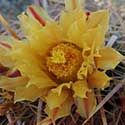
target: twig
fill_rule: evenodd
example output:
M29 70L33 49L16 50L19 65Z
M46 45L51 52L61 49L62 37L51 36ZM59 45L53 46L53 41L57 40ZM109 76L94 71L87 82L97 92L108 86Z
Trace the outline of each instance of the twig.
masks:
M122 112L121 109L119 114L115 125L118 125L121 117Z
M40 6L40 4L39 0L33 0L34 4L38 6Z
M17 125L22 125L22 124L21 120L17 120L17 124L16 122Z
M116 35L112 35L112 36L106 46L107 47L112 47L118 38Z
M76 121L77 122L72 114L72 112L70 115L72 119L72 120L76 125Z
M42 0L43 2L42 1L43 7L47 12L48 5L48 1L46 0Z
M14 125L15 121L15 119L12 115L12 114L8 112L6 116L8 120L8 125Z
M102 120L103 124L103 125L107 125L107 121L104 108L102 107L100 110ZM98 94L97 98L99 103L101 103L102 99L100 91L97 92Z
M38 104L37 117L37 122L38 124L41 120L41 114L43 103L41 99L39 99Z

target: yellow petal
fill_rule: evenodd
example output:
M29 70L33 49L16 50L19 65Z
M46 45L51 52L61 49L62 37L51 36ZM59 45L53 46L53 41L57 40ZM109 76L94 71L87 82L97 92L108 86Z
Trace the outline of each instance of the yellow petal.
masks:
M24 32L27 38L28 37L32 36L41 30L42 26L40 23L33 18L30 17L23 13L22 14L18 16L22 30L23 30L23 34Z
M11 40L13 40L13 38L8 36L5 36L1 35L0 38L0 64L1 64L6 67L12 68L14 64L14 63L9 54L11 50L11 42L12 44Z
M38 54L42 55L40 56L45 56L51 48L62 40L63 38L61 29L56 23L52 22L47 22L45 27L40 30L35 30L35 33L34 31L32 37L30 34L30 38L28 40L32 48L36 50Z
M82 79L81 80L86 77L87 77L88 71L88 64L85 62L83 62L77 74L78 79Z
M100 68L106 70L110 69L114 69L123 59L123 56L118 52L114 49L112 48L105 48L101 49L99 53L100 53L101 57L99 57L95 58L95 60L97 68Z
M81 27L84 31L85 29L82 28L85 28L86 27L85 24L86 15L85 14L82 10L76 9L78 10L76 10L69 12L62 12L60 17L59 24L62 29L63 34L66 38L67 37L67 33L69 29L70 26L71 28L71 25L75 22L79 21L79 23L74 24L77 31L76 25L77 27L77 25L80 26L84 26L82 27ZM82 21L83 18L83 23Z
M11 47L11 44L14 39L15 41L15 38L11 37L13 36L6 36L1 34L0 37L0 42L4 43L9 46L7 48L8 49L12 48ZM16 40L17 40L18 39L16 39ZM6 49L6 48L5 48L5 49Z
M98 51L96 50L100 49L100 46L101 48L104 44L104 38L105 36L101 25L96 26L98 27L89 30L84 34L83 34L82 38L84 42L83 43L83 49L84 47L83 52L84 50L83 54L84 53L87 51L92 51L93 49L93 52ZM91 49L88 49L89 48Z
M73 103L73 99L71 94L65 101L62 105L59 112L58 113L58 118L59 118L70 115L71 111L71 107Z
M71 10L80 8L81 10L82 6L83 2L84 4L84 0L65 0L65 6L66 10L71 11Z
M26 87L17 87L15 91L15 100L14 98L15 102L19 101L26 100L34 101L42 95L42 90L33 85L32 86Z
M70 115L71 111L71 107L73 103L73 99L72 96L68 96L66 100L64 102L60 107L61 108L56 108L52 110L47 106L46 105L45 111L50 119L52 119L52 122L54 120L55 121L57 119Z
M60 95L63 89L64 88L68 88L69 90L72 84L72 82L68 82L70 83L64 83L60 85L56 88L55 88L51 90L55 93L59 93L57 94Z
M28 82L29 79L26 77L24 77L20 76L22 77L11 78L3 76L1 76L0 79L0 88L2 88L8 90L14 91L17 87L21 86L25 86Z
M91 61L92 59L90 60L83 61L82 65L81 66L78 72L77 72L77 78L81 80L83 79L86 78L89 72L91 74L93 72L93 67L94 65L93 65L93 61ZM89 59L89 57L86 57L87 59ZM90 61L91 61L91 62Z
M27 85L27 87L31 85L35 85L39 88L45 88L43 89L47 88L54 87L58 85L45 74L46 73L41 72L41 76L32 76L34 77L31 76L29 81Z
M87 86L87 82L84 80L80 81L75 82L72 86L72 90L74 91L74 97L79 96L77 97L84 98L86 97L86 93L89 91L90 92L91 91Z
M34 48L39 54L44 55L50 48L51 47L59 42L62 36L61 35L61 31L59 27L56 23L49 21L51 22L46 22L46 26L45 27L41 27L43 26L36 20L35 19L24 14L21 14L19 17L22 29L25 34L26 34L27 40L30 44L32 48Z
M88 19L88 27L90 28L94 28L98 26L100 24L103 28L104 32L107 32L109 24L109 14L108 10L102 10L95 12L91 13Z
M34 64L40 65L40 63L41 63L39 59L41 57L39 56L38 56L37 52L32 49L29 43L25 41L21 41L21 42L14 41L12 46L12 50L10 54L11 58L16 61L19 61L20 63L25 61L26 62L30 61L36 63Z
M26 63L21 65L21 64L16 67L20 70L20 71L22 75L25 75L29 77L29 81L27 85L27 86L34 85L35 85L39 88L44 88L56 86L56 83L52 80L50 78L47 74L40 69L40 67L34 64L29 61L29 63Z
M89 117L91 113L95 110L96 104L96 100L94 92L88 92L87 94L87 98L81 98L77 97L76 99L77 103L77 111L82 117L87 118Z
M29 81L27 85L28 86L32 85L36 85L39 88L44 88L52 86L56 86L56 83L52 80L50 78L42 69L44 66L41 62L42 62L42 56L41 58L38 54L37 56L36 50L35 52L32 48L31 49L29 43L23 42L22 43L14 44L14 48L11 55L12 55L12 57L15 61L16 62L15 65L16 68L19 69L19 70L23 76L25 76L29 77Z
M83 44L82 36L87 30L87 26L85 17L81 18L76 21L72 24L71 25L69 28L67 33L68 39L81 48Z
M65 34L68 30L70 25L74 22L74 17L72 13L64 12L61 13L60 21L59 21L61 28L62 26L63 32L65 35L66 37L66 34ZM68 20L67 21L67 19L68 19Z
M50 87L46 88L42 88L41 90L42 92L40 96L40 99L44 101L45 102L46 101L45 97L47 96L51 89L51 87L49 88Z
M52 110L52 109L60 107L64 102L68 96L68 91L64 90L63 90L59 96L58 93L56 93L52 91L50 91L50 92L46 98L46 102L49 108Z
M88 77L88 86L91 88L102 88L102 89L107 86L107 85L111 79L111 78L108 77L105 73L106 72L95 71L90 75Z
M12 67L13 63L10 61L12 61L10 57L9 57L7 52L10 52L6 50L5 49L0 47L0 63L4 66L8 67Z

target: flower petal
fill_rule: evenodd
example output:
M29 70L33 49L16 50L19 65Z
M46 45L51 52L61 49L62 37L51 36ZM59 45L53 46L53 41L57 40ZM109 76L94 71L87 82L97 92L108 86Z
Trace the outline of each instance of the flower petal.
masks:
M27 43L28 41L29 45L30 46L38 52L38 54L42 55L42 56L46 54L51 47L52 47L59 42L60 42L60 39L62 39L62 35L61 31L59 27L56 23L50 22L52 23L48 22L50 23L47 22L45 27L43 28L42 29L42 25L39 24L36 20L29 17L23 14L18 18L20 18L21 26L23 31L26 35L27 39L26 40Z
M62 29L63 34L66 38L67 37L67 33L69 29L73 23L79 21L79 24L76 25L79 25L84 26L80 28L82 28L82 29L86 27L84 24L85 24L85 19L87 18L85 12L84 14L83 10L76 9L76 10L69 12L62 12L61 15L59 22L59 24ZM83 22L81 22L82 20L83 18ZM73 24L75 25L77 24Z
M83 49L84 47L83 52L84 50L83 54L87 51L93 51L93 53L97 51L99 49L104 45L104 38L105 36L101 25L98 25L96 28L90 29L84 34L83 34L82 38L84 42L83 43ZM91 49L88 49L89 48Z
M99 52L101 56L100 57L96 57L95 60L97 68L100 68L106 70L110 69L114 69L123 59L123 56L118 52L114 49L112 48L104 48L99 50L101 51Z
M100 11L99 11L91 13L88 19L88 27L90 28L94 28L98 26L100 24L103 28L104 32L107 32L109 23L109 14L108 10L102 10Z
M84 4L84 0L65 0L65 6L66 10L71 11L74 9L76 9L80 8L81 10L82 6L83 2Z
M18 16L18 18L20 22L20 23L23 33L25 33L25 34L27 38L34 35L35 33L36 35L38 31L39 32L43 26L37 21L33 18L30 17L23 13L22 14Z
M36 50L38 54L42 55L40 56L45 56L52 47L58 43L63 39L63 37L61 29L56 23L52 22L47 22L45 27L40 30L35 30L35 33L34 31L32 37L30 34L30 38L28 40L32 48Z
M46 73L39 69L41 68L37 65L29 61L29 63L21 64L17 65L17 67L20 71L22 75L25 75L29 77L29 81L27 85L27 87L31 85L35 85L39 88L44 88L56 86L56 83L51 79L50 78Z
M111 79L111 78L108 77L105 73L106 72L94 71L93 73L88 76L88 86L91 88L100 88L98 89L102 88L102 89L107 86L107 85Z
M87 98L81 98L77 97L76 99L77 105L77 111L82 117L87 118L88 118L93 111L94 109L95 111L96 104L96 100L94 92L88 92L87 94Z
M84 98L86 97L86 93L92 91L87 87L87 83L86 80L83 80L75 82L72 86L72 90L74 91L74 97L79 96L77 97Z
M62 12L61 15L59 22L61 27L62 27L63 31L63 32L65 35L66 36L65 32L66 34L70 26L74 21L74 18L73 13L66 12ZM67 21L67 19L68 19L68 20Z
M0 64L1 64L6 67L12 67L13 66L13 62L9 56L8 57L8 52L10 51L6 50L5 49L0 47Z
M81 48L83 44L83 41L82 36L87 30L87 26L85 17L81 17L81 18L76 21L77 22L72 23L68 30L67 34L69 41L70 41L75 44Z
M15 91L15 100L14 98L15 102L19 101L26 100L34 101L41 96L43 91L34 85L32 85L28 87L17 87Z
M55 121L57 119L70 115L71 111L71 107L73 103L73 99L72 96L68 96L66 100L64 102L60 107L61 108L56 108L52 110L47 106L46 105L45 111L50 119L52 119L52 121Z
M29 82L28 82L27 86L34 85L35 85L39 88L45 88L49 87L56 86L56 83L52 80L50 78L42 69L43 69L44 65L41 63L42 57L39 56L34 49L30 48L30 47L29 43L23 42L22 43L14 44L14 46L11 56L12 54L12 57L15 61L16 62L15 67L20 71L23 76L27 76L29 78Z
M77 73L77 78L82 80L82 79L87 77L88 73L89 66L88 68L89 64L88 66L87 62L83 62L80 68Z
M19 77L11 78L5 76L1 76L0 79L0 88L2 88L8 90L15 91L15 89L19 86L25 86L27 83L29 79L26 77L21 77L23 76Z
M11 49L11 42L12 44L11 40L15 39L13 37L5 36L1 35L0 38L0 64L1 64L6 67L11 68L13 67L14 63L9 54Z
M43 72L42 71L40 75L42 76L31 76L29 81L27 85L27 87L31 85L35 85L39 88L45 88L43 89L53 87L57 86L57 85L54 81L49 78L49 76L48 76Z
M26 14L22 13L22 14L18 16L19 20L20 20L21 26L25 34L30 36L30 35L34 35L34 33L36 33L40 31L40 30L43 26L41 25L42 21L40 24L40 22L43 18L43 22L44 20L48 21L52 21L52 20L46 12L40 7L33 5L32 5L28 7L26 11ZM34 17L33 13L31 12L30 7L37 15L37 17Z
M56 88L55 88L51 90L55 93L59 93L57 94L60 95L63 89L64 88L68 88L69 90L72 84L72 82L68 82L70 83L64 83L60 85Z
M68 91L64 90L63 90L59 96L58 93L56 93L52 91L50 91L50 92L46 98L46 102L48 106L50 109L51 110L55 108L57 108L61 106L67 98L68 96Z
M71 107L73 103L73 99L71 94L65 101L62 105L59 112L58 113L58 118L64 117L65 116L70 115L71 111Z

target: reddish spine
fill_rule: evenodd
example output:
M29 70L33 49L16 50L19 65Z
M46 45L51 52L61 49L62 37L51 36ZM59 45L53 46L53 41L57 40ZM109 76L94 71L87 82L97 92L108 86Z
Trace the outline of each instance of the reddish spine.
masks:
M87 11L86 14L88 16L90 16L90 12Z
M87 19L85 20L89 20L88 19L91 14L91 13L87 11L86 13Z
M35 18L37 20L44 26L46 25L44 24L46 24L44 19L40 17L34 9L33 7L29 6L29 9L32 14Z
M2 46L6 48L11 49L11 46L5 43L1 42L0 41L0 46Z

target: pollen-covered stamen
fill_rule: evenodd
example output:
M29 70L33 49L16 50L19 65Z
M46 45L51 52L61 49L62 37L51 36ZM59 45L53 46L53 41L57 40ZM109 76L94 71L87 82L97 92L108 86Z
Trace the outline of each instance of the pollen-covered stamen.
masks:
M57 78L58 79L64 82L73 81L75 81L77 77L77 73L80 67L83 60L82 55L82 53L80 49L74 45L70 43L60 43L51 50L50 56L48 56L47 61L47 67L49 71L50 72L54 74Z

